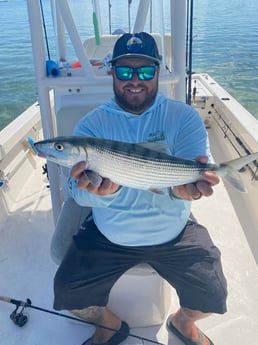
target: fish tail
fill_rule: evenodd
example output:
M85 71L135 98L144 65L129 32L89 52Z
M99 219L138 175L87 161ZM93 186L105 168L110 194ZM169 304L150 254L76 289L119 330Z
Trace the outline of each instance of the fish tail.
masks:
M236 189L241 192L246 192L246 190L240 177L238 173L236 172L239 170L249 163L258 159L258 152L226 162L219 165L218 174L220 176Z
M225 164L233 170L239 170L243 167L251 162L256 160L257 158L258 160L258 152L248 155L232 160L225 163L223 164Z

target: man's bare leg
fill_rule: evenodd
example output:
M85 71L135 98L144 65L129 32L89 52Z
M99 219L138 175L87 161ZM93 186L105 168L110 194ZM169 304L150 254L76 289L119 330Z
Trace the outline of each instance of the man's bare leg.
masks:
M105 307L92 306L81 310L72 310L71 312L75 315L87 321L108 327L116 330L120 329L121 325L121 320L114 314L110 310ZM98 327L96 327L96 330L93 336L93 343L105 343L113 336L115 332L113 331Z
M198 340L198 330L196 324L195 326L195 321L205 318L211 315L211 314L199 311L181 307L176 313L171 316L170 320L176 329L184 336L194 341ZM209 345L210 343L208 339L205 339L204 345L205 344Z

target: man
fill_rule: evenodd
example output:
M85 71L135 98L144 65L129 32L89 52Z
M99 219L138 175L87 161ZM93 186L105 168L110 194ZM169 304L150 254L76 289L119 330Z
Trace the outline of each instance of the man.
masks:
M224 313L226 309L226 282L222 271L219 251L212 242L206 229L190 218L191 201L213 193L213 186L220 182L218 176L212 172L204 172L201 181L164 190L164 195L120 186L105 178L99 187L92 183L85 172L85 162L80 162L72 168L69 183L70 192L78 204L92 207L92 217L86 221L86 228L77 234L55 277L55 299L54 308L59 309L67 309L84 319L109 328L105 329L97 327L94 336L83 343L117 345L126 338L129 332L129 326L105 307L107 303L110 290L118 278L131 267L142 262L147 262L177 290L181 308L167 319L167 329L174 333L186 344L212 344L211 340L196 327L194 322L213 313ZM166 143L170 155L207 162L209 153L207 134L199 115L188 105L165 98L157 93L161 59L154 39L145 32L135 34L125 34L119 38L114 47L112 63L112 70L114 97L85 116L76 127L74 134L104 138L132 143L154 141Z

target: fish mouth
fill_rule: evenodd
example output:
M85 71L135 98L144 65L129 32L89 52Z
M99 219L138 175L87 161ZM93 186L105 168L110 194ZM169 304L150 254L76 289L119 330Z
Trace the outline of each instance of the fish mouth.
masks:
M38 145L34 145L33 148L35 152L37 155L38 156L42 158L47 158L47 154L43 153L37 146Z
M48 154L44 153L35 145L34 144L34 149L36 152L37 156L41 157L39 158L43 158L47 159L45 158L52 157Z
M47 155L42 153L43 152L38 152L37 155L42 158L47 158Z

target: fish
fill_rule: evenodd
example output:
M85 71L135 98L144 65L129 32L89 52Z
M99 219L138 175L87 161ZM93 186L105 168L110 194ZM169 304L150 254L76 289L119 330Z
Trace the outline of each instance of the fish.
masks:
M219 164L205 163L173 156L165 152L166 148L157 146L153 143L130 143L93 137L69 136L52 138L32 143L34 151L41 157L45 158L62 166L71 167L82 160L86 162L86 171L90 171L92 176L98 175L102 178L107 178L119 185L138 189L147 190L155 193L164 194L164 188L195 182L202 179L202 173L206 171L213 171L222 178L226 178L235 188L241 192L245 192L245 189L236 171L258 158L258 152L251 154ZM101 183L100 179L97 183Z

